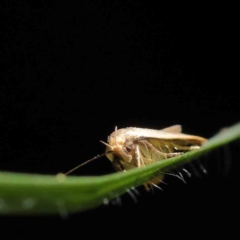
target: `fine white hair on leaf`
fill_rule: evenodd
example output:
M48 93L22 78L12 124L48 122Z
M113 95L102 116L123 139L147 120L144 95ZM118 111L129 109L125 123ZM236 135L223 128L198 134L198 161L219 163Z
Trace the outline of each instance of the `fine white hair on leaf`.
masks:
M136 197L131 190L127 188L126 191L133 200L136 204L138 202Z
M111 201L112 206L113 205L122 206L122 202L120 197L118 195L116 198Z
M180 176L176 174L167 172L164 174L175 177L179 179L185 183L186 183L184 179Z
M103 199L103 204L106 205L110 204L109 203L109 200L106 198Z
M5 205L5 201L2 199L0 199L0 209L3 209L1 208L6 207Z
M179 170L178 172L179 176L181 177L183 182L186 183L186 182L181 172Z
M60 199L58 199L57 202L58 209L59 211L59 215L64 219L66 219L68 216L68 212L65 205L64 200Z
M187 169L183 168L181 169L186 173L188 177L191 177L191 174Z
M131 189L136 195L140 196L140 194L138 190L134 187L131 187Z
M24 199L22 202L22 205L24 209L29 209L33 208L36 204L36 201L32 198L26 198L28 199Z
M163 189L157 185L151 182L150 183L151 185L160 190L163 191Z

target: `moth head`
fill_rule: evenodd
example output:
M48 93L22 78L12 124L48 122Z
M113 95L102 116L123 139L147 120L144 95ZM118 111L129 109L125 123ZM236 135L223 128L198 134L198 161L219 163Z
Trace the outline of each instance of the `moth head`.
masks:
M107 146L106 149L105 153L101 154L82 163L65 173L65 175L68 175L79 168L106 155L116 168L116 165L120 166L119 161L128 162L132 161L132 149L130 145L126 143L125 138L122 136L118 137L117 134L117 128L116 126L114 134L113 132L108 139L108 143L101 141L103 144ZM122 170L121 168L118 169Z
M110 135L108 139L108 143L106 143L102 141L99 142L102 142L105 146L106 144L106 152L110 152L107 154L106 155L111 162L113 162L116 158L122 161L130 162L132 159L132 146L129 144L127 142L124 136L120 135L121 136L118 136L117 127L116 127L114 132Z

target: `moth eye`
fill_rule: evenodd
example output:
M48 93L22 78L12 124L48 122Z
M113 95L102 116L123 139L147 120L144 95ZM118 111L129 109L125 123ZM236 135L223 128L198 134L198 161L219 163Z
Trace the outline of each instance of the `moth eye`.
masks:
M129 152L131 152L132 148L130 146L126 146L126 150Z

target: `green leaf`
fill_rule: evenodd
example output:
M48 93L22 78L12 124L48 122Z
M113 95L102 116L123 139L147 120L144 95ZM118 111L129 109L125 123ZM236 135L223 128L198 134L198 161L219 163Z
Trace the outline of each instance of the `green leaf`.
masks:
M6 172L0 172L0 214L19 214L23 215L36 214L60 214L65 215L70 212L78 212L96 207L124 193L128 189L132 187L136 187L151 179L157 173L166 171L193 160L206 153L240 138L240 123L226 129L213 137L198 150L185 153L184 155L164 160L139 169L133 169L126 172L120 172L102 176L94 177L85 177L67 176L60 174L55 176L30 174L25 174Z

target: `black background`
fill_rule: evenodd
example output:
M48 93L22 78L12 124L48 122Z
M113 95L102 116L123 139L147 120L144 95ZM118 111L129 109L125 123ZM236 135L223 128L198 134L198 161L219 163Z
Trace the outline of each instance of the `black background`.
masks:
M120 128L132 126L159 129L175 124L182 124L184 132L209 138L221 129L239 121L239 88L237 84L235 53L235 17L234 10L225 6L172 6L168 8L143 1L80 1L76 4L41 1L25 1L17 3L1 3L1 13L4 17L1 33L1 56L0 113L0 148L1 170L31 173L54 174L67 171L78 164L104 151L105 147L98 140L105 141L116 125ZM138 204L128 195L121 196L122 206L117 206L114 201L108 206L104 206L82 213L70 215L65 220L59 216L49 217L0 217L1 223L7 223L16 235L35 236L48 235L52 233L56 238L68 233L69 237L98 236L117 236L121 233L126 237L131 233L136 237L144 232L149 238L154 234L160 237L207 235L211 233L230 231L237 205L235 193L238 173L235 164L239 157L239 142L228 145L229 157L223 156L223 149L217 150L203 159L209 174L205 175L200 171L201 178L194 176L184 184L175 178L167 178L168 186L163 185L164 191L154 190L154 194L139 188ZM114 172L107 157L86 166L75 173L79 175L100 175ZM227 168L231 159L231 169Z

